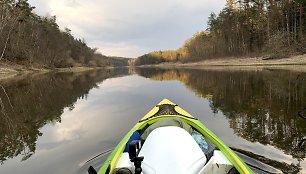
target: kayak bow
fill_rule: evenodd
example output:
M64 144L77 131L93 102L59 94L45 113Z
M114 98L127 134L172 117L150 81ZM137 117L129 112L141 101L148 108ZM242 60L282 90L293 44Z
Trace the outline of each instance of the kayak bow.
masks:
M151 125L162 119L167 118L178 118L189 125L195 130L201 134L213 144L215 145L216 149L222 152L222 153L231 164L239 173L244 174L252 174L254 173L244 161L240 159L238 155L233 151L221 140L210 130L202 123L196 118L169 100L168 99L164 99L143 117L124 137L115 148L111 154L109 155L107 159L99 170L98 174L104 174L113 173L116 167L118 162L122 155L130 138L134 132L139 131L141 132L142 129L146 129L148 125ZM205 162L205 166L208 165L209 161ZM143 157L146 159L146 156Z

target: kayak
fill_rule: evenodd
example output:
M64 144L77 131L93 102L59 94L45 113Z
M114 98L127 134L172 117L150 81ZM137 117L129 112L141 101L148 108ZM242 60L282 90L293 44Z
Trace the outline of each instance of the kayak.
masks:
M210 130L196 118L168 99L164 99L144 116L123 138L108 157L98 172L100 174L140 173L147 174L180 173L201 174L216 173L235 174L239 173L244 174L252 174L254 173L248 165L232 150ZM91 166L88 170L89 174L97 173Z
M216 173L235 174L239 173L244 174L254 174L253 170L232 150L209 129L195 117L190 114L174 103L167 99L164 99L158 104L141 119L136 124L123 138L108 157L98 172L98 174L108 174L133 173L153 174L180 173L201 174ZM88 170L89 174L97 173L91 166Z

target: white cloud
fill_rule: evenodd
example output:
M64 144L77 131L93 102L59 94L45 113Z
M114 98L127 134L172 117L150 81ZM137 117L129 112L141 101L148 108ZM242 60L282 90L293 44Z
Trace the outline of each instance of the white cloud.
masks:
M105 53L117 56L125 56L136 57L149 51L165 49L174 49L180 46L187 38L191 37L193 33L205 29L208 15L212 12L218 13L225 4L225 0L212 1L210 0L145 0L81 0L48 0L44 1L38 0L30 0L31 4L37 7L36 11L42 15L49 13L56 16L60 27L66 27L70 28L75 36L80 38L84 38L90 46L97 47Z
M98 52L102 53L104 55L110 56L121 55L122 53L129 53L129 55L140 55L146 52L149 52L149 50L145 50L144 48L140 47L139 46L132 43L119 42L113 43L115 42L105 42L98 40L94 40L90 43L94 46L92 47L98 48ZM136 57L130 56L130 58L134 58ZM125 55L127 58L127 54Z

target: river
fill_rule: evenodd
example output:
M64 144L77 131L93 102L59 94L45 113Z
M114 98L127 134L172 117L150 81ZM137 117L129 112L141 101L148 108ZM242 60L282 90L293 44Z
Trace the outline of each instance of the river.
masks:
M81 73L54 73L27 75L0 81L0 173L15 173L30 174L37 173L60 174L64 173L79 174L85 173L89 164L99 169L108 151L113 148L131 127L155 105L164 98L168 98L195 116L220 137L227 144L234 149L248 154L257 159L281 169L286 173L306 173L306 143L302 143L306 135L306 73L295 71L272 69L230 69L226 68L208 69L172 69L136 68L131 69L114 69L90 71ZM87 161L98 155L94 160Z

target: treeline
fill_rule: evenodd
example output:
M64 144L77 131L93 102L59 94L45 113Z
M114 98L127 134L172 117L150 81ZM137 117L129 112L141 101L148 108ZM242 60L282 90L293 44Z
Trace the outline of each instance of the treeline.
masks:
M134 59L122 57L117 57L111 56L109 57L111 65L115 67L119 67L128 66L132 64L133 60Z
M273 57L281 57L288 56L292 54L300 54L306 53L306 39L304 36L306 28L306 1L300 0L244 0L240 1L234 0L227 0L227 7L223 9L219 15L211 14L208 21L208 33L200 33L196 36L186 45L189 51L190 57L196 60L202 59L203 57L208 58L235 56L254 55L268 54Z
M32 7L28 2L28 0L2 0L0 3L0 61L12 62L22 64L29 66L41 66L50 68L55 67L91 66L106 66L110 64L110 59L103 55L96 52L96 49L93 49L87 46L84 40L74 38L71 33L71 29L65 28L62 32L56 22L56 16L39 16L31 11L36 7Z
M208 28L204 31L196 33L191 39L187 40L181 48L175 51L175 57L170 59L183 62L198 61L215 58L235 56L258 56L269 55L268 58L281 58L296 54L306 54L306 39L305 35L306 29L306 0L227 0L227 6L217 15L213 13L209 16L208 23ZM147 62L142 55L138 62ZM158 57L168 61L170 57Z
M165 51L157 51L151 52L147 54L141 56L136 59L135 64L136 65L157 64L164 62L171 62L180 60L181 57L183 57L180 53L179 51L171 50L167 50Z

